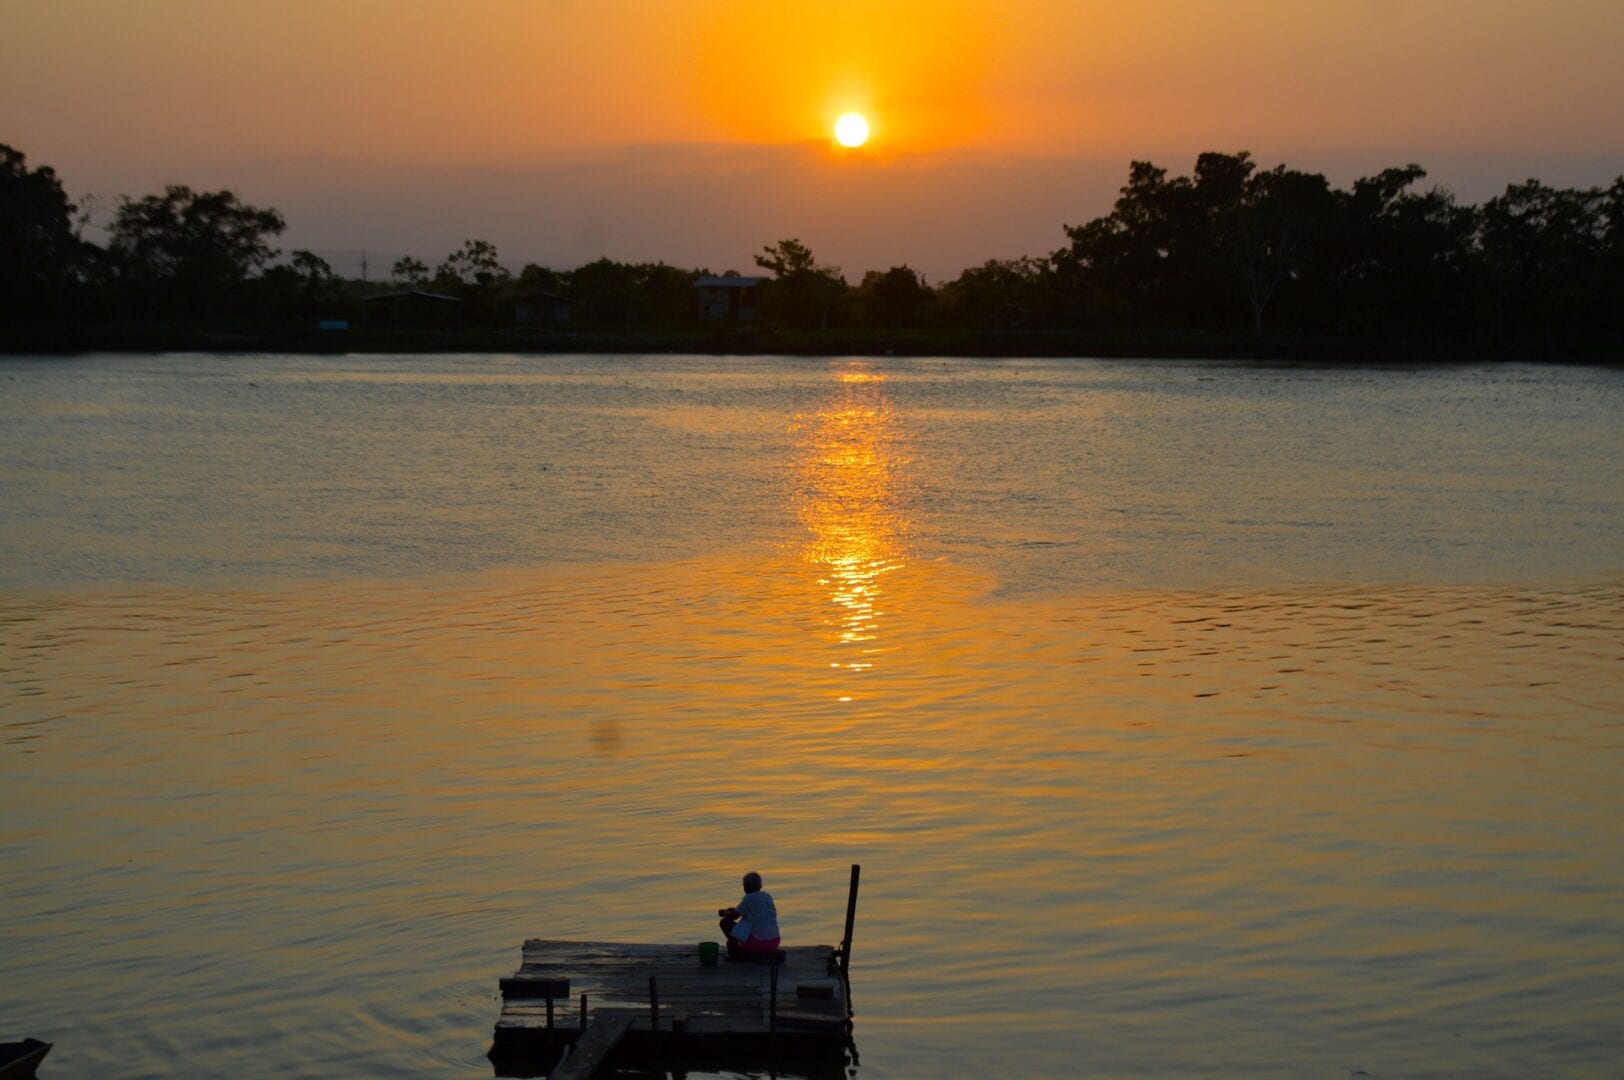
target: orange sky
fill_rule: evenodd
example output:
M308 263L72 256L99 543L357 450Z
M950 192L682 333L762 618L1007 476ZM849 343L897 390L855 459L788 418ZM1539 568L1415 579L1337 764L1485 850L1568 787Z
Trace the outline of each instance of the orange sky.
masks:
M1200 149L1251 149L1263 160L1358 173L1409 160L1494 156L1552 178L1581 158L1599 183L1624 170L1624 66L1613 56L1624 37L1624 5L1614 0L884 0L706 6L659 0L286 0L274 5L218 0L0 0L0 138L62 172L72 191L150 189L171 180L230 185L278 206L320 192L327 162L330 190L387 183L405 167L424 177L461 170L547 171L555 207L575 212L559 170L604 171L604 153L660 151L661 169L717 174L719 152L735 176L740 153L814 143L824 152L834 117L851 108L867 113L875 130L869 149L843 162L853 171L896 165L915 169L914 179L954 189L955 163L1019 169L1067 160L1117 163L1111 185L1086 182L1087 204L1052 207L1053 226L1102 213L1130 158L1149 156L1183 171ZM616 208L592 197L596 181L579 189L581 212L615 218ZM1468 189L1522 176L1439 176ZM388 239L334 234L319 238L334 248ZM424 245L404 222L395 247ZM693 263L695 254L662 250L646 256ZM513 254L549 262L545 251Z

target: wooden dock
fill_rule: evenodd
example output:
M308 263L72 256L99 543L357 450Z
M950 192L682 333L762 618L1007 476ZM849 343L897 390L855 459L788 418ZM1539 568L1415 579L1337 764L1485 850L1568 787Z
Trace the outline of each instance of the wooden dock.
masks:
M522 964L513 976L499 981L503 1002L490 1055L499 1075L589 1078L613 1067L613 1063L683 1061L691 1064L745 1069L770 1063L778 1074L840 1077L853 1049L848 973L859 869L854 865L842 946L803 946L780 949L772 958L729 961L724 955L708 968L701 961L699 945L640 944L532 939L524 943Z
M559 1057L581 1037L583 996L587 1030L608 1014L630 1019L605 1054L623 1044L640 1059L657 1049L682 1054L757 1056L781 1043L801 1053L818 1045L838 1055L849 1041L850 1021L844 977L833 946L807 946L782 949L782 964L721 959L712 967L701 966L698 946L533 940L524 943L523 963L512 978L500 980L504 1006L495 1028L492 1058L500 1065L537 1066L549 1057Z

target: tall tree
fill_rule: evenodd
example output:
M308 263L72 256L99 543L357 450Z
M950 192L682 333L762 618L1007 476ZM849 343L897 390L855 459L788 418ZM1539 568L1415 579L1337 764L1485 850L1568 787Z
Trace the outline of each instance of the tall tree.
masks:
M604 257L576 268L567 274L568 294L575 304L570 317L586 326L621 328L631 325L635 318L637 282L636 268Z
M1192 176L1169 178L1166 170L1147 162L1135 162L1110 216L1066 229L1070 245L1053 259L1060 278L1075 300L1086 298L1100 310L1113 311L1129 329L1218 328L1235 320L1237 299L1244 299L1247 324L1261 335L1264 313L1281 290L1307 270L1309 252L1334 209L1325 177L1279 168L1259 173L1248 152L1232 154L1209 152L1199 155Z
M8 324L51 316L61 319L64 293L75 264L80 245L71 222L74 209L54 171L48 165L29 170L24 153L0 143L0 288Z
M1479 235L1497 326L1516 335L1535 335L1555 342L1587 334L1607 322L1609 309L1617 307L1617 297L1604 293L1606 254L1609 243L1608 192L1603 189L1558 189L1533 180L1508 186L1505 192L1484 204L1479 213Z
M326 261L312 252L300 249L293 252L288 263L267 268L259 277L258 284L269 308L280 313L307 316L321 313L339 305L342 301L340 282Z
M435 281L438 286L456 291L474 291L488 293L506 283L511 275L500 263L496 246L489 241L469 239L462 247L449 255L436 270Z
M1235 202L1223 201L1214 206L1218 252L1247 299L1255 335L1262 338L1264 312L1283 286L1305 271L1310 250L1330 219L1334 205L1325 176L1287 170L1283 166L1247 177Z
M1436 187L1424 192L1412 188L1428 174L1420 165L1410 164L1356 180L1348 191L1337 191L1339 224L1328 242L1337 312L1332 321L1337 328L1363 334L1413 334L1430 330L1459 333L1469 328L1471 313L1470 286L1474 255L1475 214L1472 208L1457 204L1451 193Z
M662 263L625 264L604 257L561 275L554 275L529 266L525 273L545 291L561 289L573 303L572 320L588 326L613 327L672 327L695 321L694 272ZM557 285L545 284L551 277Z
M393 264L391 271L391 279L398 286L409 288L420 288L427 285L430 280L429 268L422 261L410 256L404 256Z
M1092 296L1100 309L1111 311L1121 330L1140 331L1204 325L1215 298L1211 249L1212 232L1196 196L1195 182L1186 177L1168 178L1167 170L1147 161L1134 161L1111 214L1079 226L1065 226L1071 246L1055 255L1057 271L1076 297Z
M1602 194L1601 209L1604 231L1601 287L1608 296L1616 298L1624 295L1624 176L1619 176ZM1614 302L1610 308L1610 317L1607 329L1615 344L1624 343L1624 305Z
M863 321L868 325L880 328L914 327L923 322L934 300L934 295L921 275L904 264L883 272L873 271L866 273L857 291L862 310Z
M277 211L245 205L231 191L197 192L183 185L170 185L162 195L151 195L139 200L123 199L111 228L111 250L127 283L147 295L149 309L209 318L231 309L239 298L244 281L278 253L267 242L284 231L285 221Z
M769 270L778 278L784 278L800 273L812 272L816 269L815 259L810 249L797 239L791 238L764 247L762 253L755 256L754 261L759 267Z
M469 239L456 251L450 254L436 269L433 285L436 289L458 296L464 303L464 317L485 322L511 320L512 314L506 302L511 299L511 274L500 262L496 246L489 241Z
M1046 286L1051 273L1049 264L1040 259L1025 257L1011 260L989 260L980 266L967 269L952 281L942 286L940 300L946 312L945 317L952 325L974 330L989 331L1030 329L1042 324L1047 306L1045 302Z
M773 272L774 278L763 291L762 305L765 318L801 327L827 327L847 287L838 267L818 265L810 249L797 239L787 239L766 247L754 259L758 266Z

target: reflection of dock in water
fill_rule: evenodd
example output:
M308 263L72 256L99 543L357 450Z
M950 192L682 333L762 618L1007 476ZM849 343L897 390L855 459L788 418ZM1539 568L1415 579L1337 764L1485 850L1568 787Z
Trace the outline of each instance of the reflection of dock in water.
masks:
M523 963L513 977L500 980L503 1003L490 1054L499 1076L591 1077L616 1066L636 1063L679 1064L694 1068L744 1069L770 1067L779 1074L837 1078L854 1060L848 974L859 867L853 866L843 945L788 947L766 958L703 964L698 944L646 944L529 940L523 945Z

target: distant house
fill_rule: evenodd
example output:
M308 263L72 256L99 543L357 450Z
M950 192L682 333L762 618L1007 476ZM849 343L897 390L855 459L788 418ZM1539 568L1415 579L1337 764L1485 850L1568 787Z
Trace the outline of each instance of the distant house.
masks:
M695 277L694 286L698 295L700 320L705 321L731 320L743 322L759 319L761 286L770 279L764 277L726 276L702 276Z
M461 300L454 296L422 290L407 290L364 297L362 301L366 324L371 328L394 329L438 328L457 325L461 319Z
M552 329L563 329L571 323L571 303L569 299L558 294L544 291L537 291L521 294L515 297L514 319L517 324Z

